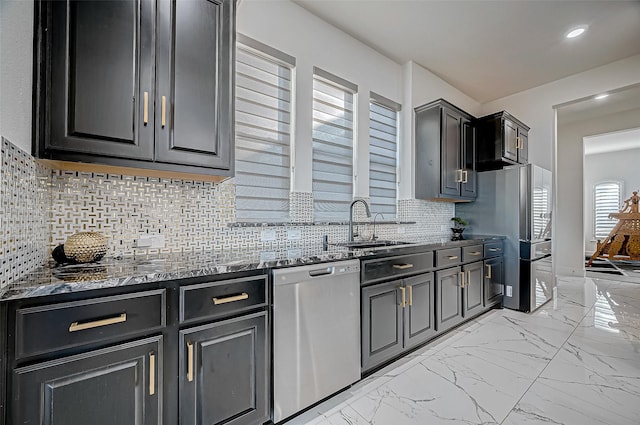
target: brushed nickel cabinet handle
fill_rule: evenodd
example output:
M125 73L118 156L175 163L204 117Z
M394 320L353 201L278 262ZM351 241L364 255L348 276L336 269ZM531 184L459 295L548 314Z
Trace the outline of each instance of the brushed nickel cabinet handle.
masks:
M188 359L187 372L187 378L188 382L192 382L194 377L194 357L193 342L187 342L187 351L188 351L187 355Z
M463 271L459 272L459 277L461 283L460 286L462 288L466 287L465 286L465 275Z
M405 263L407 264L394 264L392 267L395 269L403 270L405 269L409 269L414 267L414 265L410 263Z
M469 271L467 271L467 277L466 286L469 287L471 286L471 272Z
M487 279L491 279L492 277L492 269L491 265L488 264L486 265L487 269L487 275L485 276Z
M166 96L162 96L161 101L161 124L162 128L164 128L166 124Z
M152 352L149 355L149 367L150 371L149 384L149 395L154 395L155 393L155 385L156 387L155 380L156 369L155 358L155 354L156 353Z
M221 298L214 297L213 300L214 305L216 305L228 303L247 299L250 298L248 294L243 292L242 294L227 297Z
M467 170L463 170L463 178L462 183L468 183L468 172Z
M477 251L472 251L474 252L470 252L469 255L477 256L482 254L481 252Z
M146 90L144 93L143 100L143 119L144 125L147 125L148 123L149 112L148 107L149 98L149 94Z
M120 315L113 317L84 323L74 322L69 326L69 332L73 332L95 328L120 323L126 322L127 318L127 314L125 313L120 314Z
M456 254L455 256L448 256L448 259L451 260L455 260L459 258Z
M408 286L409 298L408 305L411 306L412 306L413 300L412 290L412 286Z
M401 304L400 304L402 308L405 308L406 304L405 298L406 294L406 290L405 287L400 287L401 295Z
M456 175L455 182L457 183L461 183L463 180L463 170L461 169L457 170L456 171Z
M502 250L499 248L490 248L489 251L494 252L498 252Z

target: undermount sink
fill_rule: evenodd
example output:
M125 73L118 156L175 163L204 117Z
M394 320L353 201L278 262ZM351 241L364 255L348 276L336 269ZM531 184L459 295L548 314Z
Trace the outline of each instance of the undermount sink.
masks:
M359 241L336 243L332 245L345 247L350 248L358 248L362 249L392 246L403 245L410 243L408 242L395 241L385 240L378 240L374 241Z

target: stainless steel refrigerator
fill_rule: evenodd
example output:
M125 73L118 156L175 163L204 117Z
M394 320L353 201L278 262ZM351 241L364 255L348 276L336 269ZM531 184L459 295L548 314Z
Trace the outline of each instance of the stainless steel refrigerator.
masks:
M505 286L503 294L503 307L528 312L534 310L551 299L554 292L555 281L551 268L552 263L551 238L552 172L529 163L528 165L510 167L500 170L482 172L478 173L478 196L475 202L456 205L456 215L469 220L468 232L476 234L506 235L504 250L505 272Z

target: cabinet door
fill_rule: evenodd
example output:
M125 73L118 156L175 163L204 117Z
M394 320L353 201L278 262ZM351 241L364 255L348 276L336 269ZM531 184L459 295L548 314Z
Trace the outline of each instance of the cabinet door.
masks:
M434 273L427 273L425 274L405 279L404 284L407 297L407 301L404 311L404 347L408 348L427 340L435 334L435 316L433 308L434 296Z
M162 395L162 336L129 343L17 369L13 372L13 403L10 423L21 424L79 425L137 425L141 424L156 425L161 423Z
M241 425L251 425L266 422L269 418L268 409L269 391L268 366L270 363L266 329L267 317L265 311L237 318L188 329L180 332L181 349L180 356L180 423L184 425L214 425L218 424Z
M50 41L48 52L50 80L48 105L50 133L45 142L45 149L76 153L153 160L153 108L154 102L153 81L154 59L155 2L150 0L127 1L55 1L50 3L51 17L47 30Z
M504 276L503 257L496 257L486 260L485 260L484 282L485 294L484 296L485 308L496 304L502 301L502 297L504 288Z
M484 282L483 271L483 261L479 261L474 263L464 265L462 270L463 270L465 279L464 296L464 317L466 318L470 317L483 310L484 306L483 291Z
M462 291L461 284L461 266L442 270L436 272L436 327L438 332L446 330L460 323L463 319Z
M160 29L158 37L158 65L157 76L158 92L156 100L156 161L221 169L231 169L233 156L233 129L235 34L235 0L200 0L159 2Z
M462 120L462 158L463 178L461 188L461 196L468 198L477 198L476 167L476 130L469 120Z
M367 370L389 359L402 352L403 346L403 308L400 288L403 281L394 281L363 288L361 300L362 304L362 369Z
M503 122L503 157L510 160L514 161L518 161L518 139L517 127L511 120L504 119Z
M460 182L462 178L461 174L462 170L460 165L461 151L461 123L462 117L456 112L448 108L442 107L441 148L441 194L444 195L460 196Z
M522 164L528 164L528 132L523 128L519 128L518 131L519 143L520 141L518 152L518 162Z

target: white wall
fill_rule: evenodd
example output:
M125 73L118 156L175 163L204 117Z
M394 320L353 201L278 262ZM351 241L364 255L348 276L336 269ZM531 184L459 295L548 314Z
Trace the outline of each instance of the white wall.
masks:
M640 191L640 174L638 173L640 157L640 148L611 152L585 155L584 162L584 222L585 252L590 254L594 252L596 248L596 243L594 237L594 221L593 208L594 204L593 193L593 189L595 184L605 181L621 181L623 186L622 199L623 201L632 196L633 191ZM606 144L606 139L601 142Z
M32 114L32 68L34 3L30 1L2 0L0 4L0 134L27 152L31 152Z
M583 213L584 202L583 191L584 171L583 137L608 133L633 128L640 127L640 109L629 110L583 121L577 121L566 124L562 124L562 114L560 109L559 114L557 136L557 162L558 176L556 184L557 204L555 215L556 220L554 231L555 249L554 259L557 273L567 275L584 276L584 222Z
M640 82L640 55L637 55L577 74L525 91L487 103L482 105L482 114L486 115L497 111L506 110L531 127L529 135L529 161L548 169L552 169L554 121L553 106L580 99L599 93L635 84Z

